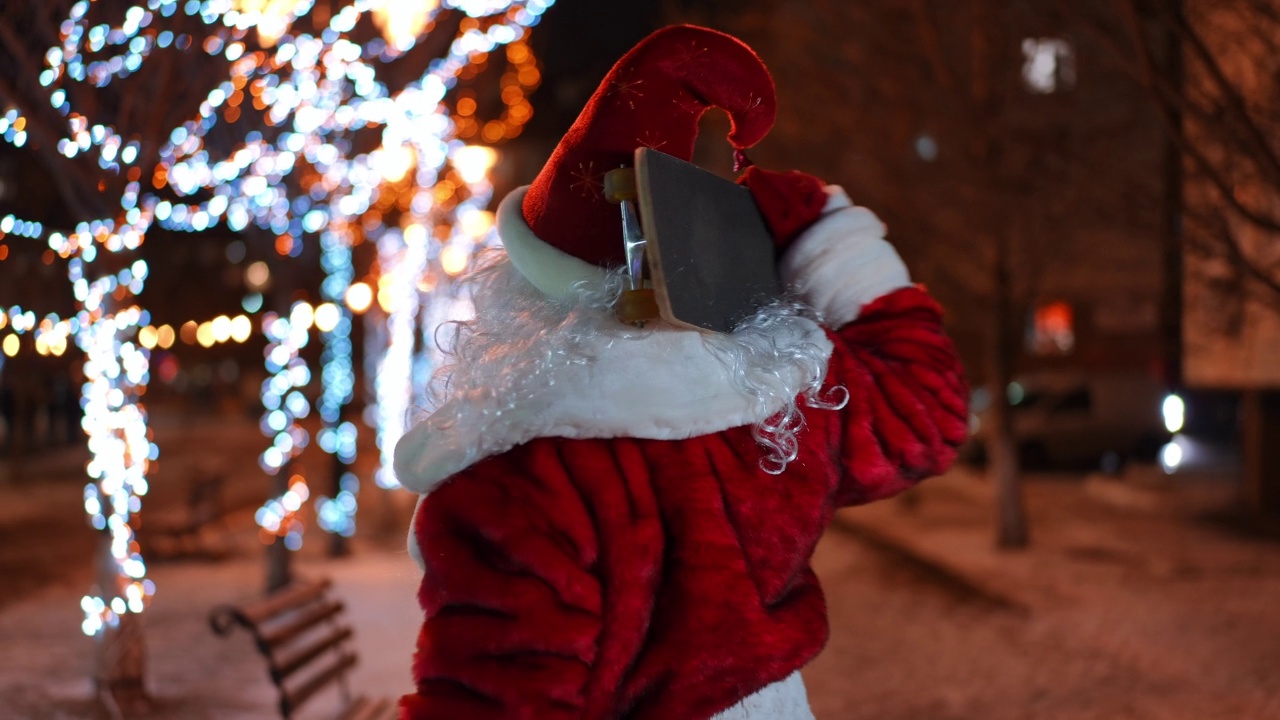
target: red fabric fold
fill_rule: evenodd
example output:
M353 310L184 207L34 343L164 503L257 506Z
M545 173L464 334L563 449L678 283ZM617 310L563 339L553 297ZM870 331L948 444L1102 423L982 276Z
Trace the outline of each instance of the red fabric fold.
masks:
M819 219L828 201L824 183L818 177L798 171L777 172L753 166L741 175L737 182L749 190L770 232L779 251L783 250L807 228Z
M865 307L857 320L829 333L835 346L826 386L845 386L851 399L842 411L807 409L798 458L781 477L760 469L761 452L747 426L679 441L538 439L466 469L424 500L414 522L426 569L420 596L426 615L413 668L417 691L401 701L401 717L416 720L704 720L802 667L819 652L828 635L824 599L808 559L836 507L884 498L948 467L967 432L964 408L967 392L953 346L942 332L940 309L921 289L905 287Z

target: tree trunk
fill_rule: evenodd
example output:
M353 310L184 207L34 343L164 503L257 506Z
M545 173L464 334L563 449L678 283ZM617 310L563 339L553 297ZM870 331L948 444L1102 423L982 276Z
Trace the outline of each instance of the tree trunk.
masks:
M136 715L147 710L151 706L144 685L146 656L141 617L133 612L120 613L116 626L107 625L94 637L94 674L95 692L100 703L115 717ZM109 603L120 587L119 567L111 551L112 539L110 530L99 531L98 556L98 589Z
M93 675L97 699L114 717L136 716L147 711L151 705L145 689L146 654L142 619L138 612L118 612L116 624L105 624L95 637ZM133 580L125 575L113 547L116 538L108 521L107 527L99 531L95 565L97 592L109 605L126 594L125 589ZM98 259L93 271L98 278L111 276L130 266L136 257L134 252L115 252ZM134 383L122 374L112 383L116 391L124 392L125 406L137 406L146 388L145 382ZM101 311L105 317L114 316L130 303L133 295L120 296L108 295L101 299ZM118 325L114 329L113 342L117 353L132 331ZM96 361L95 352L102 350L83 347L86 379L94 376L88 364ZM84 310L88 305L82 300L77 303L77 309ZM98 482L100 497L109 498ZM133 524L131 513L120 519ZM140 500L140 496L131 488L132 499ZM140 458L130 457L129 464L140 462ZM94 439L91 435L89 447L94 449Z
M285 538L278 534L266 548L266 591L269 593L282 588L289 584L292 579L290 551L285 545ZM272 478L270 497L280 498L289 490L289 480L294 473L294 464L292 460L284 464Z
M1013 369L1016 353L1019 325L1013 311L1010 241L1006 234L998 231L995 249L993 287L995 301L992 315L991 334L988 356L988 374L994 427L989 435L987 452L996 492L997 516L997 546L1006 549L1026 548L1029 540L1024 500L1020 477L1018 450L1013 433L1013 419L1008 397L1008 389L1013 380Z
M336 500L343 490L342 481L349 468L347 464L340 457L336 451L332 456L332 460L330 496ZM327 551L328 557L343 557L350 554L350 544L347 537L338 532L331 532L329 536L329 541ZM341 424L341 413L338 421L333 425L337 426Z

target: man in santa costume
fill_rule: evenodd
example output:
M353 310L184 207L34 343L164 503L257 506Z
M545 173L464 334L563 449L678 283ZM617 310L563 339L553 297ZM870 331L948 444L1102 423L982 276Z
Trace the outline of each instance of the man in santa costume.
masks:
M439 409L407 434L396 449L395 472L404 486L421 494L409 546L425 572L419 596L425 615L413 668L416 692L401 699L401 717L427 720L812 720L799 670L822 649L828 634L823 594L808 562L836 508L886 498L947 467L966 435L966 390L954 348L942 330L940 308L910 278L875 216L809 175L750 169L742 177L776 242L780 276L800 303L771 304L729 334L705 333L657 322L636 329L613 315L624 257L619 209L603 196L603 173L631 162L636 148L645 145L686 160L692 155L698 119L710 106L725 109L733 123L729 139L739 152L762 139L776 115L773 82L756 54L735 38L702 28L672 26L646 38L615 65L532 185L507 196L497 214L505 254L478 273L475 319L460 326Z

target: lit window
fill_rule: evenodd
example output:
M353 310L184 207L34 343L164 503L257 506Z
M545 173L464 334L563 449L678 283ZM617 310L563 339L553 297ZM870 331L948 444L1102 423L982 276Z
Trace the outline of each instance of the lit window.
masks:
M1022 47L1025 59L1022 71L1023 80L1028 89L1035 93L1048 94L1071 88L1075 84L1076 78L1074 49L1067 41L1059 38L1028 38L1023 41Z
M1075 346L1074 315L1071 305L1061 301L1055 301L1038 306L1035 311L1028 339L1031 351L1038 355L1056 355L1069 354Z

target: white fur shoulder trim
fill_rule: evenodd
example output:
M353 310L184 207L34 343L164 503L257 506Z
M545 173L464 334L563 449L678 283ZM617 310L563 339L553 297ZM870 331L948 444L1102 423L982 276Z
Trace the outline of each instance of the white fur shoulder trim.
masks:
M781 408L781 403L769 405L734 385L730 369L710 345L715 337L659 324L641 334L620 324L616 337L606 333L595 339L586 361L560 366L533 397L514 407L479 408L450 401L407 433L395 448L394 469L398 480L412 492L427 493L454 474L476 462L536 438L559 437L574 439L625 437L652 439L682 439L761 422ZM780 343L812 343L826 359L834 349L821 326L806 319L796 318L787 331L795 337L779 338ZM464 413L487 412L491 417L479 439L453 431ZM787 387L778 397L794 397L804 391L805 379L797 369L782 381Z
M523 217L521 205L530 186L523 186L508 194L500 203L497 214L498 231L511 262L519 272L546 296L559 300L567 298L572 288L583 282L597 286L603 283L606 273L604 269L555 248L536 236Z
M864 305L887 293L911 285L907 269L893 247L883 239L887 228L870 210L853 205L843 190L836 186L827 186L829 199L822 217L802 234L782 256L779 269L782 279L820 313L829 326L837 328L855 319Z

